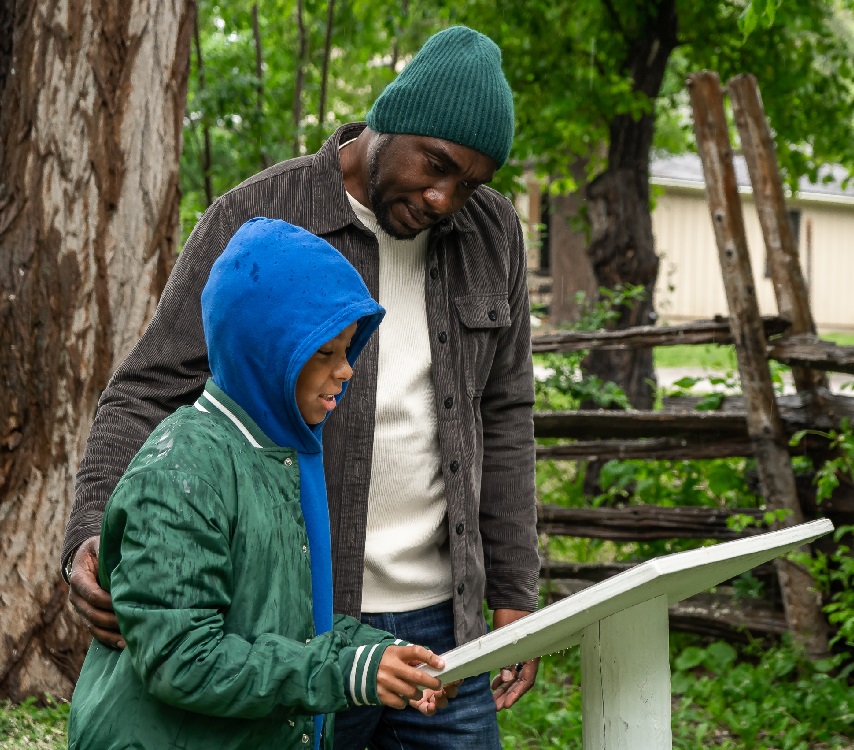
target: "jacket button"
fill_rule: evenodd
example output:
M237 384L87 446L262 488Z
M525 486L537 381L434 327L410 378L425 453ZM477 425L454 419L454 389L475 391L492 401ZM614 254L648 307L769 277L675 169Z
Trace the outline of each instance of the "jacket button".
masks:
M488 312L488 318L492 321L496 321L498 316L497 311L493 309Z
M465 588L465 584L464 583L460 583L457 587L457 591L460 595L464 593Z
M308 743L310 739L309 735L304 733L301 738L303 744L307 744Z
M448 396L444 401L444 406L449 409L452 408L454 401L453 396Z
M437 267L432 267L429 272L432 279L437 279L439 275L439 271Z
M446 343L448 338L447 333L443 331L438 334L438 339L440 343Z
M291 458L287 457L288 458L285 458L283 462L286 467L290 467L291 466L293 462Z
M465 527L464 523L462 522L461 522L457 524L456 528L456 532L458 535L462 535L464 531Z
M302 552L305 553L308 551L307 545L303 544L305 545L302 545Z
M450 467L451 472L457 472L460 466L459 462L455 460L450 463Z

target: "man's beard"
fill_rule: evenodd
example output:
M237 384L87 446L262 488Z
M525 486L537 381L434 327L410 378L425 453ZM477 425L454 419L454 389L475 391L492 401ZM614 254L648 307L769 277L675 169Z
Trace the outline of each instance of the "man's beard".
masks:
M392 237L399 240L413 240L419 232L411 233L405 233L395 228L390 219L391 203L381 200L378 184L380 167L379 163L382 155L395 138L395 134L381 134L377 144L370 156L369 165L369 172L368 195L372 210L381 229Z

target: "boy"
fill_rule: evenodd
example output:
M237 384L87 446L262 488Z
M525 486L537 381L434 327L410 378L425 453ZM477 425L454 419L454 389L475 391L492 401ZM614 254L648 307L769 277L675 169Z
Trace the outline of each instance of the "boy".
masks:
M422 661L441 668L441 659L422 647L406 645L345 615L333 617L330 539L322 459L321 426L346 389L354 361L384 316L354 268L326 242L282 221L257 218L243 224L214 265L202 295L202 315L212 377L194 406L183 407L162 422L137 454L109 501L103 522L99 562L99 581L110 593L127 648L119 652L93 641L75 690L69 725L70 748L251 748L332 747L332 716L322 717L352 705L384 705L401 708L422 696L419 686L439 690L441 684L413 667ZM442 696L417 704L425 714L444 702Z

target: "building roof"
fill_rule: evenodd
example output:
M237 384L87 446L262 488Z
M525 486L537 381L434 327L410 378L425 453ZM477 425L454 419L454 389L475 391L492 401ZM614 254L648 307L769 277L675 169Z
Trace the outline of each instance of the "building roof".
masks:
M652 160L650 167L651 179L653 183L665 186L704 189L705 184L701 160L698 154L688 153L680 155L659 157ZM806 178L800 178L797 199L835 203L854 204L854 179L844 188L844 181L848 173L846 169L837 165L826 165L819 168L820 181L814 184ZM753 193L744 156L736 154L734 158L736 177L740 193Z

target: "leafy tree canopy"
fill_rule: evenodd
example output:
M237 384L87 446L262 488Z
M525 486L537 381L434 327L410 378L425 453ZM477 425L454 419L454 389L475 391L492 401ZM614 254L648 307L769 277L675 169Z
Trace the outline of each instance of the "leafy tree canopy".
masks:
M316 149L339 124L363 118L374 98L430 34L453 23L465 23L491 36L502 47L505 70L515 95L518 128L510 165L500 172L496 186L508 193L525 166L534 166L541 174L568 175L567 167L576 156L589 157L591 174L603 169L611 124L618 115L636 118L653 111L656 118L655 148L677 152L691 147L690 109L684 83L687 73L704 68L718 71L723 81L745 71L756 75L776 138L781 167L793 185L801 174L816 179L819 165L830 161L854 168L852 0L754 0L750 5L741 0L578 0L570 4L543 0L476 0L461 4L443 0L357 0L334 3L332 32L327 54L326 37L330 3L317 0L271 0L257 5L257 35L250 6L235 0L199 1L199 54L194 47L182 162L182 220L187 233L207 204L204 187L204 132L209 132L211 193L215 197L268 164ZM676 4L676 42L660 91L639 91L635 81L640 30L667 20L665 9ZM325 58L328 70L323 121L318 120ZM262 62L259 79L256 63L259 50ZM294 102L298 93L299 108L296 120Z

